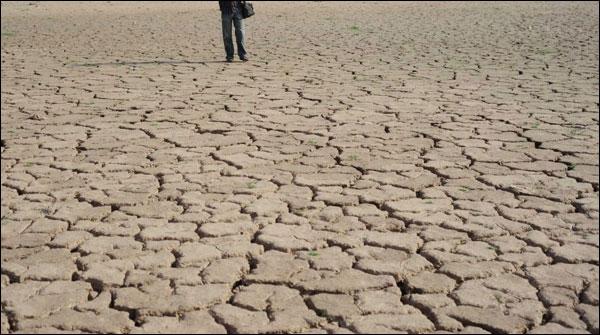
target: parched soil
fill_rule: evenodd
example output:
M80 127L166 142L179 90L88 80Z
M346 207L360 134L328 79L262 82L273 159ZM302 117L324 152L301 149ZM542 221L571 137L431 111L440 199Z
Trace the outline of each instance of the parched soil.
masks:
M126 2L1 2L1 54L1 333L52 333L62 331L90 333L376 333L389 332L598 333L599 33L599 3L506 3L254 2L257 15L245 21L250 62L225 63L217 1L196 3Z

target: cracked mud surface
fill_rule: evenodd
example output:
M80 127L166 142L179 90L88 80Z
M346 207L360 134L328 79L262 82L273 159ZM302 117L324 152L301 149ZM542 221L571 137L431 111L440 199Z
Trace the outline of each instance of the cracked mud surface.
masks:
M92 333L197 332L338 333L365 332L405 332L598 333L598 4L358 3L255 3L257 15L246 22L251 62L225 64L217 3L40 4L2 2L1 216L2 220L2 333L62 331Z

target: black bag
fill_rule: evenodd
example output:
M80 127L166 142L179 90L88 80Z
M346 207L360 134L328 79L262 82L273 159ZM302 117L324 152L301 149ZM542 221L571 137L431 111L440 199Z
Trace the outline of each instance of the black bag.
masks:
M242 17L245 19L250 17L254 15L255 13L253 8L253 4L249 2L245 1L243 1L242 4L241 13L242 11Z

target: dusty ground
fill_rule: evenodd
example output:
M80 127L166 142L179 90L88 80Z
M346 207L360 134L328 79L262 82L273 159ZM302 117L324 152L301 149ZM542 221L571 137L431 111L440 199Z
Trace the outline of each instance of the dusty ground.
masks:
M225 64L217 3L103 3L85 4L2 2L1 208L2 226L2 332L281 332L345 333L350 332L598 332L598 4L410 3L256 3L257 16L246 21L251 63Z

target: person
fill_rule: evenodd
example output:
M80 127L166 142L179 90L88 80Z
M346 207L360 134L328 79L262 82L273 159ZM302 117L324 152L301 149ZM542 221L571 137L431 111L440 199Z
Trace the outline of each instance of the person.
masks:
M244 38L244 25L242 15L242 1L219 1L219 5L221 13L223 38L226 54L226 62L232 62L234 57L234 50L232 34L232 23L235 28L235 32L238 55L241 61L248 61Z

